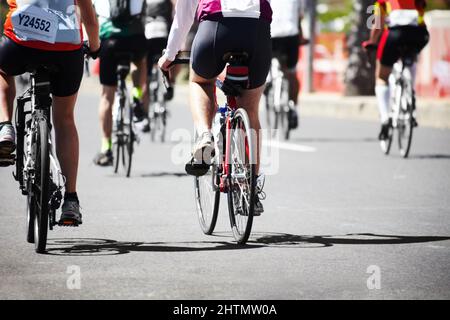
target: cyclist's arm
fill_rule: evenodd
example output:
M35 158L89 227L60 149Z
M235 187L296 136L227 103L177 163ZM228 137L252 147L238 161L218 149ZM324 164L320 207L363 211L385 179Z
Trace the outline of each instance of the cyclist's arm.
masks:
M173 61L178 53L182 48L185 42L190 29L194 21L196 11L198 3L198 0L178 0L175 7L175 14L173 22L171 28L168 40L165 56L168 60Z
M99 32L99 26L96 14L91 0L86 1L78 1L77 3L80 9L80 13L81 19L85 27L86 32L88 37L90 50L93 52L97 51L100 47Z
M378 42L383 32L386 21L387 12L386 11L386 5L384 1L377 1L375 4L374 14L375 16L375 20L372 26L370 37L370 42L374 44Z

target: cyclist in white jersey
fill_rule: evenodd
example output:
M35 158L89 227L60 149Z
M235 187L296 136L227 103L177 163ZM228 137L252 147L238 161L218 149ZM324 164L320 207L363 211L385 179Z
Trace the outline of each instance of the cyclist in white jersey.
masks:
M270 66L271 58L270 24L272 16L272 12L269 0L178 0L174 19L169 37L166 53L160 58L159 65L165 71L183 46L188 33L196 15L199 22L199 28L194 41L191 56L191 77L190 82L191 106L194 122L199 138L193 150L193 157L186 167L186 171L192 175L195 170L195 163L202 162L202 155L212 153L214 149L213 138L211 131L213 119L215 114L215 80L225 67L223 57L226 52L240 50L249 53L249 86L238 99L238 105L243 106L246 110L249 116L252 129L256 130L259 138L260 125L258 111L260 99L263 92ZM255 214L259 215L263 210L262 204L256 198ZM258 190L262 191L262 178L260 181ZM260 151L258 147L258 169Z
M273 15L273 19L271 27L271 32L274 57L283 57L280 62L282 63L283 70L289 82L289 92L290 108L289 125L292 130L298 127L298 116L297 111L298 97L300 85L297 75L297 65L299 58L299 45L309 42L303 38L303 33L301 27L301 21L304 11L304 0L277 0L272 2Z

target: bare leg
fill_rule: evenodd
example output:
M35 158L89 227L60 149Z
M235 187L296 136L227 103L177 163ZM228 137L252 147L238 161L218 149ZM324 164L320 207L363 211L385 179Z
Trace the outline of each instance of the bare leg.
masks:
M297 77L296 70L287 70L285 73L289 83L289 99L294 102L295 106L297 106L298 100L299 90L300 86L299 81Z
M116 88L115 86L103 86L101 96L99 110L100 123L102 130L103 135L103 139L111 139L112 131L112 107L114 103Z
M15 95L16 92L15 87L15 82L14 77L5 75L4 73L0 71L0 122L8 121L12 120L13 111Z
M77 97L77 93L68 97L53 97L53 112L56 143L56 151L63 175L66 177L66 193L72 193L76 192L77 175L79 155L79 143L77 130L75 125L74 114L74 109Z
M380 61L377 61L376 70L376 75L377 77L375 90L377 99L380 116L381 123L386 123L389 118L389 105L390 93L388 81L392 68L387 66L381 65Z
M215 79L205 79L199 76L191 69L190 94L191 106L191 110L195 127L199 135L205 132L211 131L213 119L216 111L214 89L215 91Z
M261 134L261 125L259 119L259 106L260 100L264 90L265 86L264 85L255 89L247 90L243 92L242 96L237 99L238 105L243 107L247 112L249 117L250 123L251 128L256 131L257 141L257 159L256 168L257 174L259 174L260 164L260 153L261 149L260 144L262 143Z

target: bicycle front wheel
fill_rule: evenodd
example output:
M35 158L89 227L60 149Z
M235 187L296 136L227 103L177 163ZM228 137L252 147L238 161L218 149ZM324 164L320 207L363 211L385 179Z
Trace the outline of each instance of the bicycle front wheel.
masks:
M219 189L220 178L218 174L218 170L217 165L212 165L206 175L199 177L195 177L194 182L197 213L201 229L205 234L210 235L213 233L217 220L220 201L220 187Z
M398 141L399 149L400 153L403 158L408 158L412 142L413 132L413 121L411 113L410 114L409 110L400 113L400 117L398 123Z
M36 127L37 129L34 142L35 142L35 156L35 175L34 180L31 184L32 189L30 202L29 203L29 212L31 214L29 222L34 221L34 235L35 251L38 253L44 253L46 248L48 227L49 209L49 186L50 182L49 169L49 160L48 125L45 117L41 117L37 119Z
M257 141L255 133L251 130L249 118L245 110L239 108L233 116L231 130L228 136L229 138L228 177L228 204L230 221L233 234L238 244L245 244L250 236L253 221L256 192L256 146Z

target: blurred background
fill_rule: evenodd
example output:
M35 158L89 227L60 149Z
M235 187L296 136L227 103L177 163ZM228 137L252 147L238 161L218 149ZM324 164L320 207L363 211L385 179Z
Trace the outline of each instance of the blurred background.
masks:
M374 4L374 0L305 0L305 17L303 23L304 36L315 40L315 46L303 46L298 50L301 57L298 67L298 77L303 80L302 92L318 92L341 93L347 96L356 96L373 95L374 81L374 73L361 46L361 42L367 39L370 31L367 27L367 22L372 13L366 9ZM431 36L431 41L421 54L418 68L417 91L419 96L434 98L450 98L450 0L428 0L428 6L426 20ZM3 29L3 20L7 10L6 0L0 0L1 29ZM313 29L315 37L311 35Z

